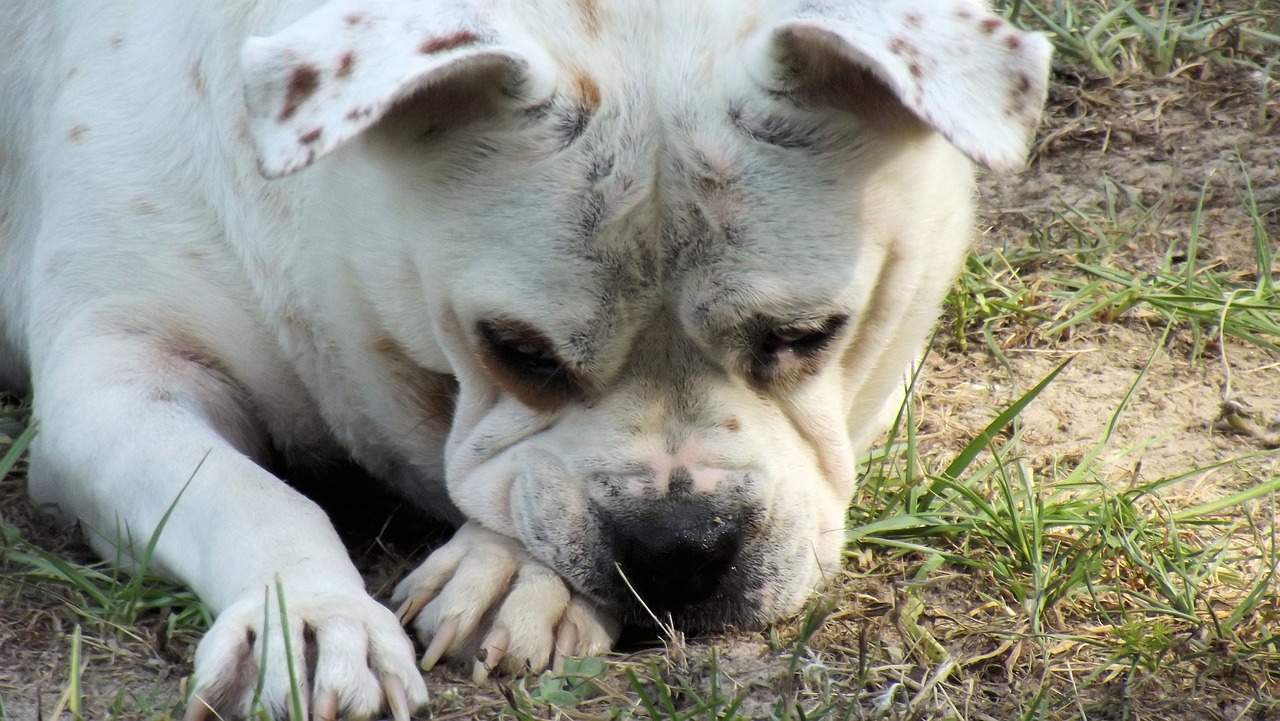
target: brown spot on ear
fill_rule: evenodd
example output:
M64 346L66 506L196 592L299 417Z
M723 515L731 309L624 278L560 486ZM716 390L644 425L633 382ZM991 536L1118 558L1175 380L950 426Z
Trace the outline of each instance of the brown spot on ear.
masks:
M724 427L731 432L738 432L741 428L740 421L735 417L731 416L722 423Z
M470 31L460 30L445 36L428 38L419 46L419 53L424 54L435 54L474 44L479 41L479 37Z
M1021 50L1022 46L1022 41L1020 37L1016 35L1010 35L1005 38L1006 47L1010 50L1015 52Z
M320 127L317 127L299 137L299 142L303 144L310 144L316 142L321 136L324 129Z
M82 124L78 124L69 129L67 135L68 139L74 142L79 142L88 130L87 126Z
M979 23L979 27L984 34L991 35L1002 25L1002 21L996 18L986 18Z
M202 61L198 59L193 64L190 72L192 84L198 97L204 99L208 99L208 90L202 67Z
M589 114L594 113L599 107L601 100L601 91L594 79L582 72L575 72L572 79L576 93L584 110Z
M345 78L351 75L354 68L355 56L353 51L348 51L342 55L339 66L335 75L339 78Z
M411 405L435 431L444 432L448 430L452 422L458 388L457 378L449 374L434 372L419 366L393 338L383 338L373 343L372 348L383 360L394 382L399 386L405 401Z
M320 74L314 67L307 65L301 65L294 70L287 84L285 101L279 117L280 122L286 120L293 116L299 106L313 95L320 86Z

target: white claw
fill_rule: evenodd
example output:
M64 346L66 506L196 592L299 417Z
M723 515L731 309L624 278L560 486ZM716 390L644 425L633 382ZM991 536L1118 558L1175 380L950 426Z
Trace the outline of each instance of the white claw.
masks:
M422 658L421 663L422 670L427 671L431 670L454 642L460 624L456 617L450 617L441 622L435 633Z
M396 612L396 615L402 626L407 626L416 618L424 607L435 597L436 593L414 592L405 600Z
M384 692L393 721L410 721L410 713L405 688L400 679L393 676L387 676L382 683Z
M579 638L578 628L572 620L564 619L557 630L552 668L555 673L562 673L565 657L576 655Z
M312 717L313 721L336 721L337 717L338 696L336 691L330 690L317 694L312 706Z

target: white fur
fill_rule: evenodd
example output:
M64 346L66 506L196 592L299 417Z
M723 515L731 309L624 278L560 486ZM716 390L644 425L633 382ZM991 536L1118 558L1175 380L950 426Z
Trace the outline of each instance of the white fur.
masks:
M152 566L190 585L219 617L197 654L198 693L242 713L254 691L240 679L269 635L266 703L281 714L287 691L279 624L258 628L282 583L297 645L309 625L318 647L313 703L367 716L403 693L411 707L427 697L408 644L389 611L372 601L323 512L261 466L273 447L300 464L349 454L418 506L466 526L398 588L424 638L452 630L436 647L455 655L501 646L509 670L607 646L617 632L613 614L638 620L614 568L619 552L609 520L647 518L679 493L742 522L741 552L727 576L740 598L714 597L690 613L691 623L758 623L792 611L838 563L856 453L870 442L895 403L972 231L970 158L1001 169L1021 162L1044 96L1048 51L1044 38L1017 32L970 0L719 1L515 0L198 2L170 4L18 0L0 13L0 383L34 390L41 431L32 453L31 496L81 524L104 557L137 556L170 506ZM506 381L485 356L479 325L497 320L535 327L584 379L561 399ZM755 378L758 328L814 323L839 316L848 320L819 356L768 351L769 368L794 374L788 382Z

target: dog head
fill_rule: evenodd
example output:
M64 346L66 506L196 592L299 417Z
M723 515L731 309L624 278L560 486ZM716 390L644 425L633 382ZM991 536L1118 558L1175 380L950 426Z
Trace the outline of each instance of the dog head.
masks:
M680 627L764 622L796 608L839 560L855 477L854 456L896 402L971 233L971 159L997 169L1020 165L1043 103L1049 50L1043 38L1019 32L972 0L782 0L761 3L681 2L342 2L338 0L268 38L251 40L245 51L250 117L264 175L288 175L329 155L312 226L343 258L361 307L418 366L457 376L458 392L445 453L449 497L469 517L515 538L584 592L633 621L669 614Z

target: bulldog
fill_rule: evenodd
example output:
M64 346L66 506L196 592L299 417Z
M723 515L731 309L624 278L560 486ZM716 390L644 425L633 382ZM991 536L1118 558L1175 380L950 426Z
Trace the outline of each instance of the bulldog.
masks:
M253 703L284 717L294 682L315 718L407 716L428 698L406 624L425 644L424 668L446 657L474 660L478 674L538 669L610 647L621 623L661 623L692 631L761 624L793 612L840 563L856 458L892 415L973 230L973 161L999 171L1021 165L1045 98L1049 48L1043 37L1018 31L974 0L367 0L149 3L132 0L13 0L0 10L0 383L33 394L40 432L32 451L28 489L34 502L81 526L100 555L171 576L194 590L217 618L197 649L189 719L249 714ZM315 467L350 457L417 508L457 524L457 533L394 590L395 612L371 597L324 512L269 470L272 457Z

